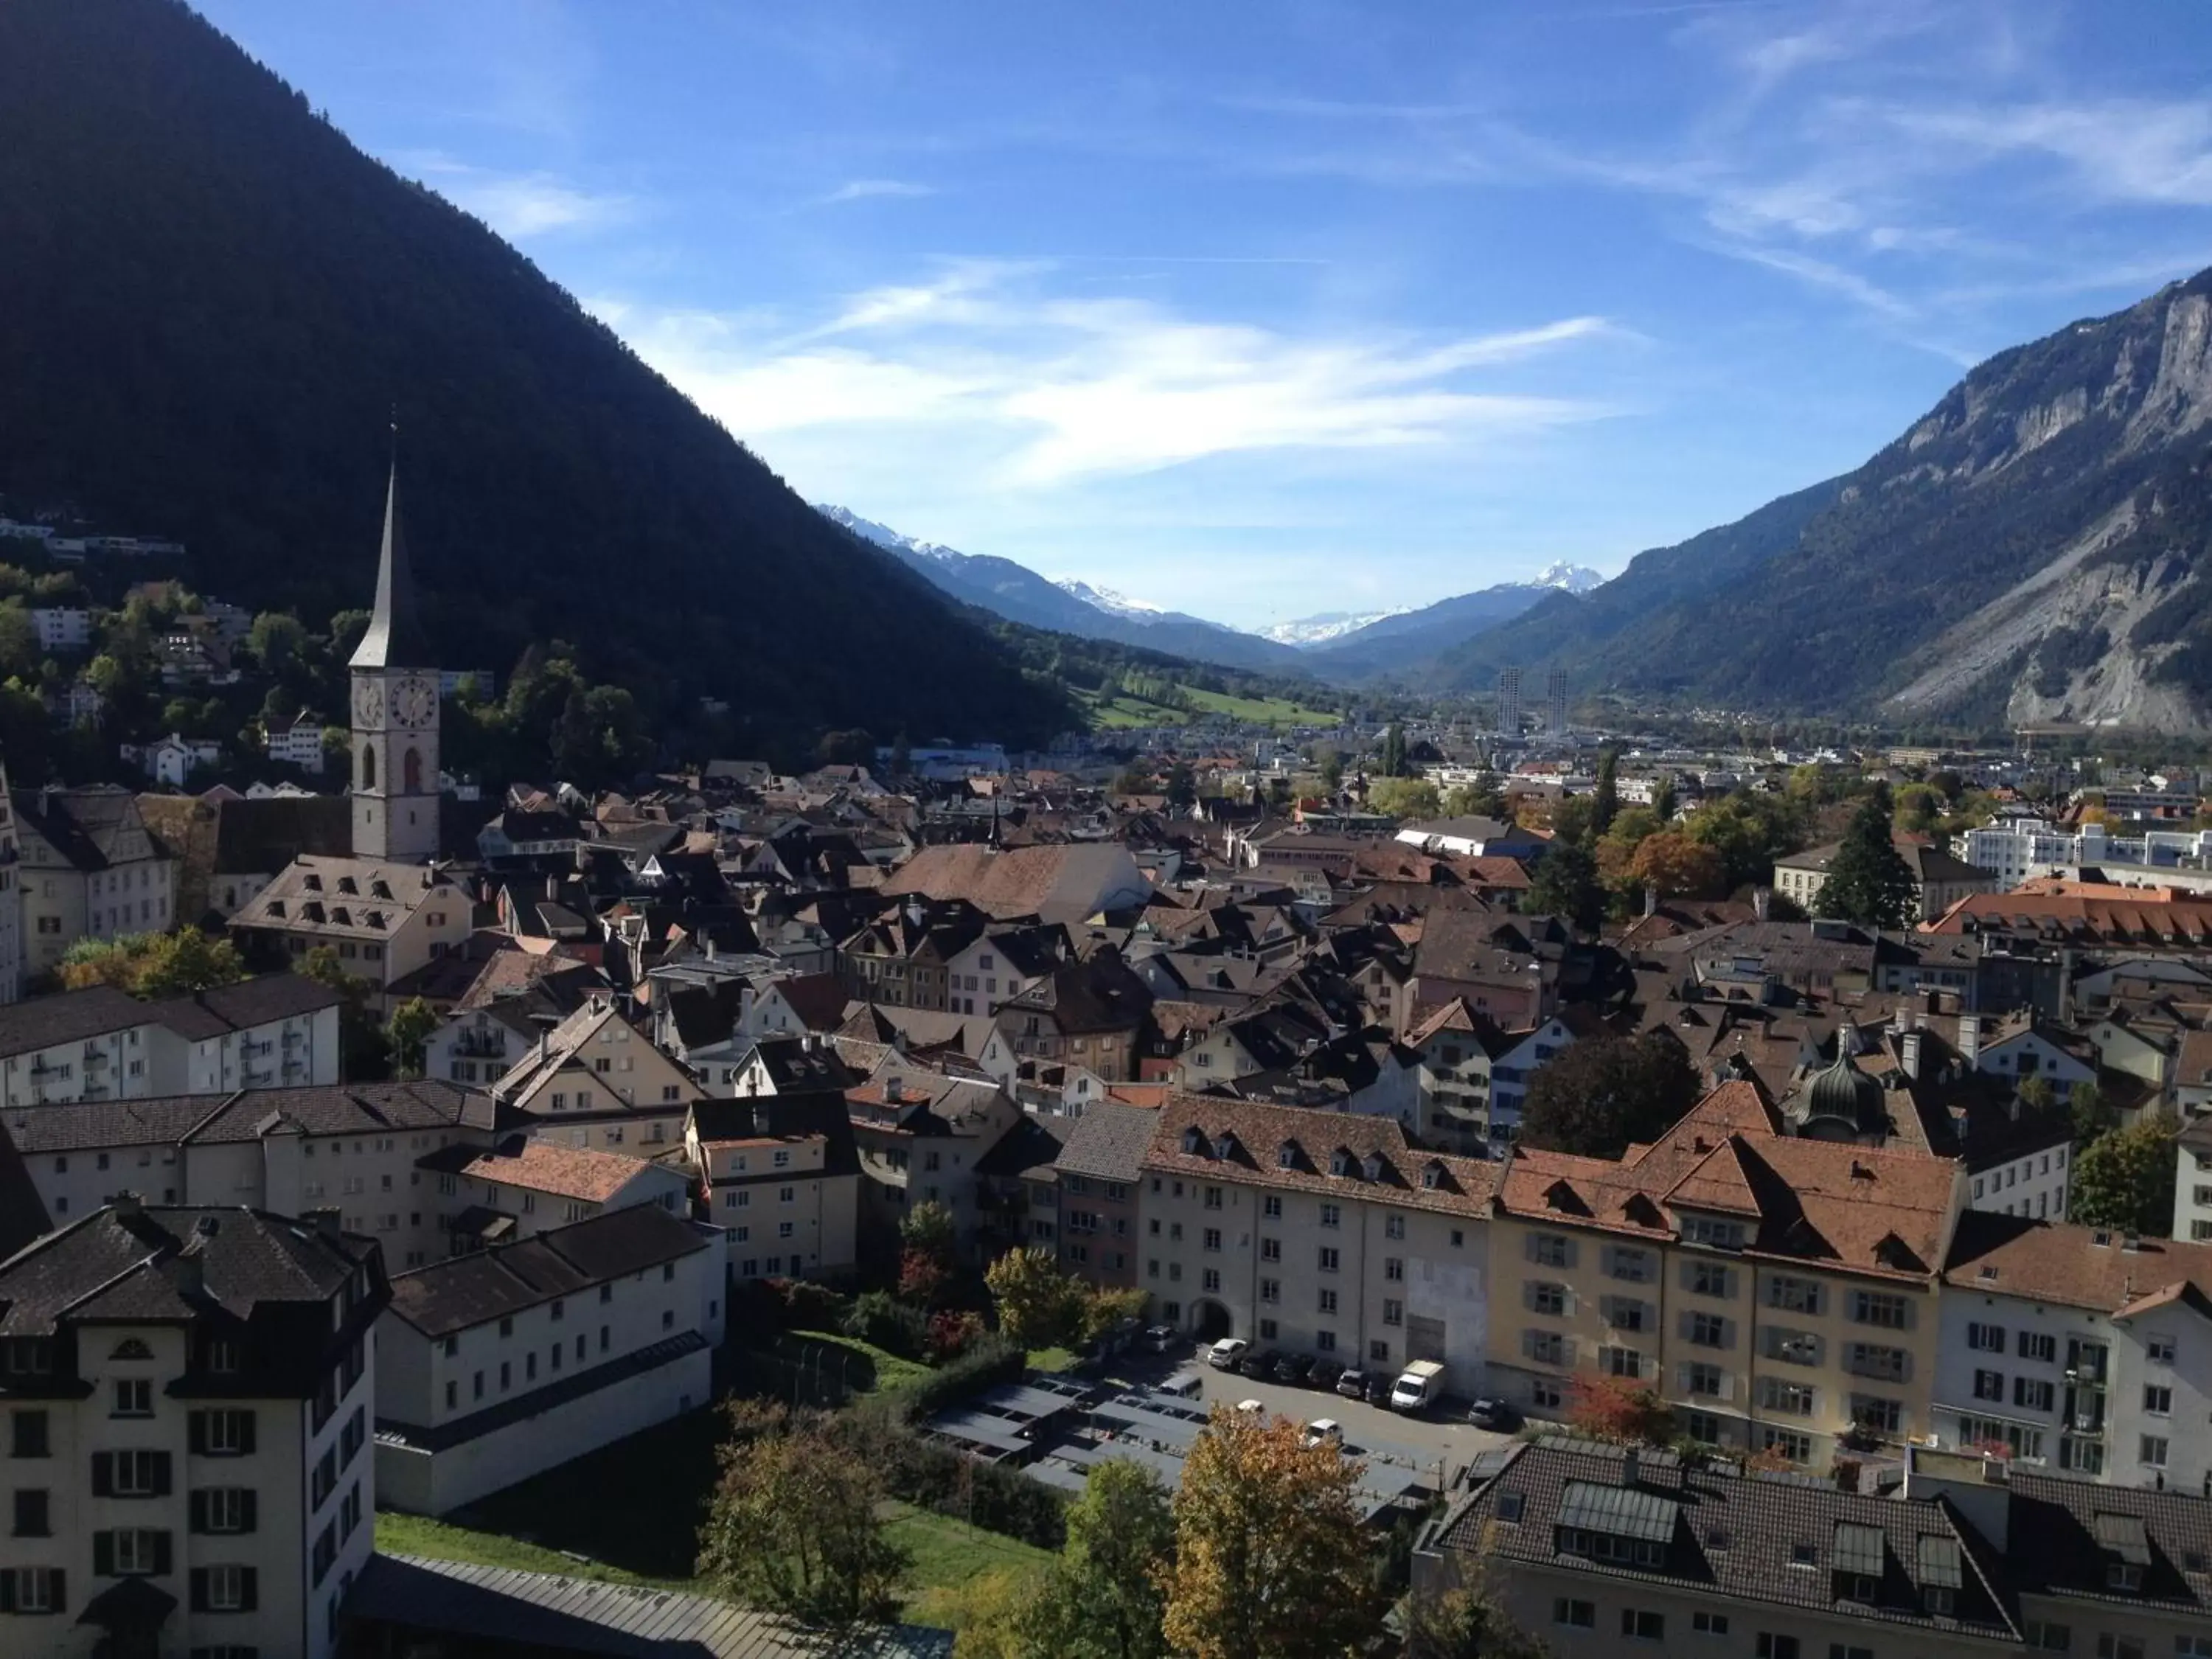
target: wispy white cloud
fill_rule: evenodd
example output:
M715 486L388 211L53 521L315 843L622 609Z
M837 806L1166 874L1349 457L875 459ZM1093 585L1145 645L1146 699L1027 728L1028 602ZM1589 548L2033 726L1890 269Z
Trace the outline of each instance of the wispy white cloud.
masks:
M848 181L820 199L825 204L836 204L874 198L915 198L930 197L939 193L934 186L921 183L888 178L864 178Z
M438 153L418 153L403 160L448 199L482 219L504 238L523 240L558 233L592 232L623 223L633 217L638 204L629 196L589 191L548 171L504 173L467 164Z
M775 332L716 316L596 307L649 362L732 430L748 438L840 430L859 449L902 427L961 455L975 489L1049 489L1079 480L1149 472L1213 458L1299 450L1347 452L1439 445L1484 436L1522 437L1608 414L1604 401L1522 385L1529 367L1552 354L1630 337L1598 317L1572 317L1525 328L1452 338L1292 332L1195 319L1135 299L1067 298L1048 264L964 261L926 280L849 295L825 322ZM1512 386L1477 384L1475 375L1516 370Z
M2105 203L2212 206L2212 100L2120 100L1937 108L1891 106L1877 112L1914 143L1953 144L1977 161L2025 154L2056 158L2069 168L2069 182Z

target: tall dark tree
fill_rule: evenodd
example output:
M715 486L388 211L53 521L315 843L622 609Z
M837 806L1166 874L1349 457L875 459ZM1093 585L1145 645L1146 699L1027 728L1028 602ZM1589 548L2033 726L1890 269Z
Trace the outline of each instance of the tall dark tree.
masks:
M1407 747L1402 726L1395 720L1387 728L1383 741L1382 767L1383 775L1393 778L1407 775Z
M1683 1115L1699 1097L1699 1079L1680 1044L1668 1032L1653 1031L1634 1038L1601 1034L1577 1040L1534 1073L1522 1109L1522 1143L1533 1148L1609 1159L1620 1158L1631 1144L1651 1142Z
M1901 928L1916 917L1918 900L1911 869L1895 848L1886 799L1869 795L1855 813L1814 902L1817 915L1869 926Z
M1602 919L1606 896L1594 855L1583 846L1563 840L1547 849L1535 868L1519 906L1524 914L1558 915L1585 932L1595 931Z
M1601 838L1606 835L1619 811L1619 799L1616 776L1617 759L1616 751L1609 746L1601 750L1598 763L1589 821L1589 833L1595 838Z
M1673 773L1662 773L1655 789L1652 802L1652 810L1663 823L1672 823L1678 807L1676 783Z

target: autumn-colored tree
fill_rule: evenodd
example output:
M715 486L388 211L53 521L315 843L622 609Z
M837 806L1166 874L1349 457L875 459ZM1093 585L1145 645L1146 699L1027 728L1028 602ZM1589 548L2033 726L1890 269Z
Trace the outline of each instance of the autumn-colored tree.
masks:
M235 983L246 976L243 959L228 939L188 927L172 933L151 933L77 941L63 957L58 974L66 989L105 986L146 997L177 996Z
M926 1200L911 1207L899 1223L902 1250L898 1291L901 1298L920 1308L933 1307L955 1266L957 1224L950 1208L937 1200Z
M1542 1641L1518 1626L1486 1578L1478 1577L1474 1581L1437 1595L1409 1595L1403 1609L1406 1659L1544 1659L1548 1651Z
M938 1587L926 1593L908 1613L913 1621L953 1632L952 1659L1042 1659L1039 1650L1026 1632L1026 1620L1036 1603L1042 1576L1033 1570L1010 1567L982 1572L963 1583Z
M733 1399L728 1409L730 1436L718 1451L720 1474L700 1537L697 1571L714 1586L751 1605L781 1613L810 1625L837 1628L894 1616L909 1560L888 1536L880 1508L884 1495L878 1464L841 1443L822 1414L794 1412L777 1403Z
M1670 1437L1673 1424L1670 1408L1655 1390L1614 1377L1578 1374L1569 1380L1566 1421L1578 1431L1593 1438L1629 1443L1657 1444Z
M933 1363L942 1364L963 1353L985 1331L981 1316L973 1310L945 1310L930 1316L925 1346L927 1356Z
M1152 1471L1128 1458L1109 1458L1091 1467L1083 1494L1066 1511L1066 1543L1023 1624L1032 1653L1075 1659L1154 1659L1164 1653L1163 1580L1173 1558L1175 1523L1167 1490Z
M1636 889L1655 889L1661 897L1715 897L1723 891L1726 878L1724 861L1717 851L1682 832L1669 830L1649 836L1638 845L1626 867L1627 882Z
M985 1279L998 1310L1000 1329L1012 1340L1031 1350L1071 1340L1079 1329L1084 1304L1083 1286L1060 1271L1052 1251L1041 1247L1022 1247L1006 1252L987 1267Z
M935 1304L949 1275L945 1267L933 1255L909 1247L902 1252L897 1291L900 1299L918 1308L929 1308Z
M1190 1450L1174 1504L1176 1561L1162 1579L1166 1590L1163 1629L1170 1649L1192 1659L1336 1659L1371 1637L1383 1602L1367 1570L1367 1541L1354 1492L1363 1466L1328 1444L1303 1445L1301 1426L1284 1417L1264 1419L1218 1405Z
M1080 1319L1080 1334L1086 1342L1105 1336L1126 1321L1141 1316L1148 1300L1147 1292L1133 1288L1126 1290L1090 1289L1084 1291Z

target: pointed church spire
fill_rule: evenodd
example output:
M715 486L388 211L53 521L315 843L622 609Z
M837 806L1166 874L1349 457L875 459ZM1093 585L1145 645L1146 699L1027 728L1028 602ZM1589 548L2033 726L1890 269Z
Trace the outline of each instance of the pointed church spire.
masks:
M417 613L414 586L399 522L397 498L396 424L394 452L387 489L374 607L370 624L349 663L353 668L431 667L432 655Z

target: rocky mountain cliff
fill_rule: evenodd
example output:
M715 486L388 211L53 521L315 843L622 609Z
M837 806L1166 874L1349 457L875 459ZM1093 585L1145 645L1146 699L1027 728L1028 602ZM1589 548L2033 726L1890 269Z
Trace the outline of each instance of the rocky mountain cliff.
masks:
M1984 362L1905 433L1854 472L1771 503L1736 523L1637 558L1626 573L1578 602L1555 599L1449 653L1439 678L1462 688L1486 686L1503 664L1565 668L1585 690L1622 690L1735 707L1992 720L2080 720L2174 731L2212 724L2212 271L2105 318L2082 321Z

